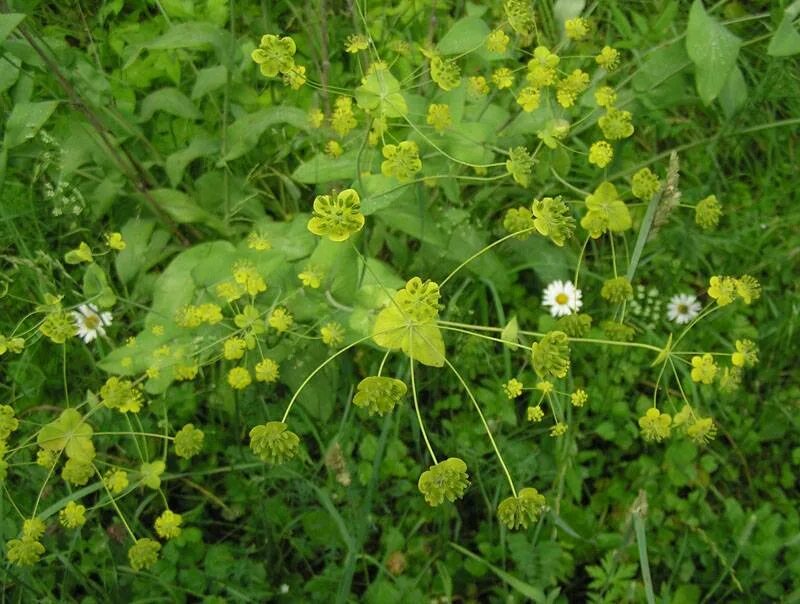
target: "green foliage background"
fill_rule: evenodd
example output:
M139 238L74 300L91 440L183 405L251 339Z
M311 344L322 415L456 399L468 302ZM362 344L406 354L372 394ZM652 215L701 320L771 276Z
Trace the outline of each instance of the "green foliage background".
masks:
M718 231L700 232L689 213L676 213L647 246L639 272L642 284L658 287L664 297L685 289L705 290L709 275L749 273L764 285L760 304L718 319L698 335L698 345L727 347L742 333L759 340L761 362L738 392L711 400L720 435L705 449L683 439L648 445L639 438L636 419L647 406L650 356L637 352L578 350L573 354L591 397L566 441L524 424L499 387L513 375L508 352L459 336L448 341L449 358L474 385L514 475L541 486L558 510L529 531L508 534L494 519L505 486L482 429L450 374L424 370L418 378L424 409L439 448L458 453L469 465L474 486L458 505L429 509L415 488L426 454L409 406L381 419L361 415L349 404L355 380L374 371L382 356L375 349L344 356L312 381L295 420L308 454L278 469L254 461L245 444L247 429L279 408L328 351L316 342L280 348L283 382L264 397L253 391L236 396L215 368L200 383L150 386L155 427L162 406L177 426L192 420L206 431L206 452L164 475L171 503L183 511L189 528L164 547L161 561L147 573L128 570L118 522L110 511L78 535L56 535L46 563L27 571L2 563L3 598L12 601L362 601L379 603L427 601L645 601L640 546L644 538L655 595L663 603L800 601L800 517L798 513L798 345L800 218L797 189L800 93L798 6L787 2L721 2L707 8L737 40L724 39L720 56L705 57L696 46L711 29L688 3L664 0L608 1L593 4L592 19L635 66L629 84L637 132L610 171L629 174L637 164L661 162L678 150L684 201L716 193L726 210ZM347 34L364 30L351 3L316 0L308 3L205 0L90 0L71 3L10 1L0 21L0 101L5 116L0 167L1 333L8 333L46 292L79 296L88 290L61 262L65 252L105 231L121 230L129 247L114 260L115 327L132 336L180 308L186 288L224 273L254 224L264 231L277 251L275 284L295 279L291 265L312 254L330 264L333 298L358 309L354 255L320 244L304 229L312 198L329 182L352 179L358 146L330 161L307 123L308 109L331 102L306 87L297 93L262 78L248 56L263 33L291 34L310 73L325 71L330 82L355 86L352 58L342 52ZM409 187L398 194L366 197L362 206L372 227L363 251L403 274L439 279L473 252L501 235L504 211L530 200L530 194L506 179L472 186ZM536 328L540 291L553 278L566 278L579 250L559 251L537 239L489 253L461 278L456 295L447 300L447 319L503 326L511 315ZM440 40L456 20L481 8L461 1L369 3L371 35L380 40L393 32L412 44ZM2 360L0 394L31 417L62 399L61 359L45 345ZM79 341L68 348L71 392L95 390L117 358L96 359ZM593 190L596 177L592 167L554 154L539 170L557 169L576 188ZM555 32L560 10L570 14L581 1L536 4L543 30ZM0 539L14 538L19 523L2 497ZM147 516L151 495L141 492L125 501L131 517ZM352 481L343 486L330 462L334 445ZM717 82L733 47L736 76ZM393 69L404 77L419 66L404 58ZM359 160L363 168L380 162L370 149ZM296 314L312 323L318 309L311 305ZM488 3L487 21L503 12L500 3ZM400 285L386 270L385 286ZM43 128L55 142L36 136Z

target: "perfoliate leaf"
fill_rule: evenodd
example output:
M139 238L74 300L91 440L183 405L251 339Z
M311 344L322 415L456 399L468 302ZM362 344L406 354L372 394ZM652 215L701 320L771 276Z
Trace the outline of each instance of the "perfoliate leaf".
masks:
M400 349L411 358L425 365L439 367L444 366L445 354L444 344L440 330L434 321L418 322L403 314L397 306L392 304L380 312L373 328L373 340L380 346L391 349Z

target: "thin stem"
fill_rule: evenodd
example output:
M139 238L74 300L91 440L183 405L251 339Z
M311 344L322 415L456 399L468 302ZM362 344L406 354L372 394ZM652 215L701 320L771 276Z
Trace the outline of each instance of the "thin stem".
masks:
M329 357L310 373L295 392L291 399L283 416L281 422L284 424L294 403L301 392L314 376L332 361L345 352L357 345L372 338L376 334L372 334L359 339L341 349Z
M412 391L412 396L418 423L424 440L431 456L435 465L439 463L428 438L421 415L419 407L415 380L414 361L412 356L413 352L413 337L410 340L410 348L411 346L409 357L411 379Z
M514 484L509 471L505 463L486 420L471 390L461 375L449 361L445 358L445 363L453 372L467 393L480 418L497 457L502 467L507 479L513 495L516 499L517 495Z
M460 270L469 263L494 247L507 240L516 236L527 233L535 229L535 227L528 227L528 228L520 230L505 236L498 240L486 246L468 258L456 267L440 284L440 289Z

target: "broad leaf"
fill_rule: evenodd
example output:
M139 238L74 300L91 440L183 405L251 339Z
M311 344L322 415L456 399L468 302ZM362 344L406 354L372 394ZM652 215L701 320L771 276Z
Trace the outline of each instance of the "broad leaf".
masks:
M450 55L461 54L481 47L484 43L486 38L490 32L488 25L481 19L477 17L465 17L455 22L451 28L441 39L437 45L436 50L443 55Z
M6 121L4 144L7 149L11 149L33 138L53 113L59 101L44 101L46 102L16 103Z
M690 58L695 65L697 90L702 101L707 105L718 96L735 66L742 41L706 12L701 0L695 0L691 8L687 28L686 47Z
M281 106L267 108L244 116L233 123L227 130L228 150L221 163L227 162L240 157L253 149L258 145L260 137L271 127L280 124L285 123L299 129L305 129L309 128L307 114L298 108Z
M184 94L177 89L169 87L158 90L150 94L142 101L139 120L141 122L145 122L151 119L155 112L160 111L179 117L187 119L198 119L202 116L190 99Z
M795 54L800 53L800 34L793 23L800 13L800 0L798 0L786 8L782 19L778 27L773 35L767 50L767 53L772 56L789 56Z
M444 366L445 354L444 344L440 330L434 321L418 322L403 314L396 304L392 304L379 313L373 328L373 341L380 346L391 349L400 349L411 358L425 365L439 367Z

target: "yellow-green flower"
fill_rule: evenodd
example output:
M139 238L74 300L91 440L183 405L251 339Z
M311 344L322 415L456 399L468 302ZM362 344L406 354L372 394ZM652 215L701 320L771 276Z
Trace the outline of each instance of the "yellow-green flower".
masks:
M449 105L433 103L428 106L426 119L426 123L434 128L439 133L443 132L452 125L452 117Z
M106 233L105 237L106 243L110 249L121 251L126 248L126 243L123 238L122 234L118 232L112 232L110 233Z
M8 560L13 564L20 566L29 566L38 562L41 556L45 551L44 546L36 540L29 537L22 537L22 539L15 539L9 540L6 544L6 555Z
M576 407L583 407L588 400L588 395L584 389L578 389L570 395L571 404Z
M44 521L37 517L33 517L23 521L22 533L24 537L28 537L37 541L44 534L46 527Z
M608 142L601 140L593 143L590 148L588 158L589 163L602 168L606 167L613 159L614 154L613 149Z
M444 59L436 54L430 60L430 75L432 80L444 91L449 91L458 87L461 81L461 72L459 66L454 60L448 59Z
M369 414L377 414L382 416L392 411L396 405L402 401L407 391L407 385L400 380L383 376L370 376L360 381L357 387L357 391L353 399L353 404L357 406L368 410Z
M652 441L659 442L670 436L672 417L668 414L662 413L654 407L650 407L647 411L644 416L640 417L638 421L642 436L647 441Z
M544 46L539 46L534 50L533 57L527 64L528 71L526 78L534 88L538 88L550 86L554 83L557 73L556 69L560 61L560 57L552 52Z
M620 304L633 298L633 289L629 280L624 276L620 276L605 281L601 290L601 296L610 302Z
M535 406L529 406L526 411L526 416L528 421L536 423L540 422L544 417L544 412L540 404Z
M742 340L736 340L735 344L736 350L732 356L732 364L736 367L747 367L756 365L758 362L758 349L755 343L747 339Z
M317 289L321 286L322 280L324 276L322 272L312 267L307 267L305 270L298 274L298 276L304 287L308 287L313 289Z
M344 340L345 332L343 326L337 322L329 322L322 326L320 330L320 334L323 342L327 345L333 347L339 346Z
M516 101L518 105L520 105L525 112L532 112L539 108L541 99L541 94L540 90L530 86L527 86L522 89L517 96Z
M567 433L568 428L568 424L560 421L557 421L550 429L549 433L551 437L560 437Z
M621 232L631 228L632 224L631 216L625 203L620 199L616 189L612 183L605 181L598 186L593 193L588 196L585 201L588 212L581 220L581 226L588 231L592 238L597 238L607 231Z
M252 384L252 378L246 367L234 367L228 372L227 379L229 385L236 390L241 390Z
M233 278L236 283L243 288L245 292L251 296L255 296L260 293L266 291L267 285L255 266L251 263L247 261L238 261L233 268Z
M446 499L451 502L462 497L469 484L466 464L460 458L449 458L430 467L428 470L422 473L418 482L418 488L424 496L427 503L432 506L438 506Z
M595 101L599 107L610 107L615 103L617 96L615 90L610 86L601 86L596 89L594 93Z
M66 482L75 486L84 486L95 473L94 469L91 463L85 463L72 458L67 460L62 469L61 476Z
M512 496L505 499L498 506L498 517L501 523L511 530L515 530L521 527L527 529L530 524L535 522L546 508L546 499L534 488L524 488L518 492L517 497Z
M718 368L711 354L707 353L701 356L697 355L692 357L691 362L692 367L691 374L691 379L695 382L700 382L704 384L711 384L717 374Z
M507 382L503 385L503 390L509 399L514 399L518 397L522 394L523 390L523 383L516 379L512 378Z
M334 112L331 117L331 126L340 137L346 136L357 124L352 107L352 98L348 97L338 97L335 102Z
M251 57L254 62L260 66L260 70L263 75L267 77L274 77L279 73L286 74L294 65L294 57L296 50L296 46L292 38L288 37L278 38L278 36L271 34L267 34L261 37L260 46L251 53Z
M642 168L633 175L631 183L632 191L633 195L641 200L648 201L659 191L661 184L657 176L648 168Z
M226 360L236 360L243 357L247 346L244 339L236 337L233 337L226 340L223 347L223 355Z
M159 553L161 546L158 542L149 538L137 539L128 552L128 557L130 564L134 571L138 571L152 567L157 562Z
M556 331L550 331L540 341L533 344L531 348L532 363L535 371L541 377L550 376L560 378L565 377L570 367L568 337L564 332Z
M567 38L574 40L581 40L587 36L589 32L589 22L584 18L576 17L571 19L567 19L564 25Z
M760 297L761 293L760 291L761 287L758 281L753 277L749 275L744 275L736 280L736 293L743 301L747 306Z
M492 81L499 90L507 89L512 87L514 82L514 75L510 68L504 67L500 67L493 72L491 76Z
M617 50L609 46L605 46L598 55L595 56L595 60L598 65L610 72L615 70L619 66L620 54Z
M71 314L67 313L61 310L49 313L43 322L39 327L39 331L53 342L59 344L63 344L68 338L73 337L77 334L78 329Z
M273 359L265 358L255 365L255 375L257 381L268 383L272 383L278 380L279 376L279 366Z
M487 36L485 44L486 48L489 52L501 54L505 52L510 41L510 37L500 29L496 29Z
M276 307L271 313L268 319L269 325L277 331L281 333L288 331L293 324L294 320L292 314L282 307Z
M510 233L516 233L515 238L522 240L527 239L531 234L531 230L535 228L532 211L525 207L510 208L504 216L503 227Z
M706 444L716 436L717 427L709 416L708 418L697 418L688 425L686 433L695 442L702 445Z
M289 430L287 425L282 422L272 421L252 428L249 434L251 450L264 461L269 463L280 464L294 457L299 447L299 437L293 432Z
M129 485L129 481L127 473L126 471L117 469L108 471L103 478L103 482L106 488L114 495L122 493Z
M363 50L367 50L369 45L369 40L364 34L351 34L346 38L345 51L351 54L355 54Z
M153 462L144 462L140 467L141 483L150 488L156 490L160 487L161 481L161 476L166 468L165 462L162 460L158 460Z
M559 81L556 85L556 97L558 102L562 107L567 108L572 107L577 99L578 95L585 91L589 84L590 80L589 75L579 69L575 69L570 74ZM605 138L612 138L607 136Z
M706 230L712 229L718 225L722 212L722 206L715 195L710 195L697 203L695 207L695 222L702 228Z
M119 378L114 376L109 378L100 390L100 396L101 400L107 407L118 410L123 413L131 412L136 413L140 412L143 399L142 394L138 387L129 380Z
M166 510L155 520L154 527L157 534L163 539L172 539L178 537L181 532L182 516L173 512L170 510Z
M719 306L724 306L733 302L736 296L737 290L737 280L729 276L711 276L708 290L708 294L712 299L716 300Z
M345 189L337 194L335 198L330 195L320 195L315 198L313 206L313 214L307 225L308 230L315 235L326 237L332 241L339 242L347 240L350 236L363 228L365 219L360 210L360 197L354 189Z
M390 177L394 176L401 182L409 180L422 169L422 163L419 157L419 149L417 145L414 141L402 141L399 145L389 144L385 145L382 150L382 154L385 159L381 165L381 171L383 175Z
M509 158L506 162L506 169L512 176L517 183L524 187L528 186L534 162L533 157L525 147L520 146L509 150Z
M598 119L598 125L601 129L605 138L611 140L617 140L630 137L634 132L634 128L631 122L632 116L630 112L616 109L608 106L606 114Z
M173 443L176 455L183 458L188 459L198 454L202 449L204 438L204 434L200 429L196 428L193 424L189 423L182 427L175 435Z
M272 246L268 239L261 234L256 232L252 232L248 234L247 241L248 248L258 251L265 251L270 250Z
M74 529L83 526L86 520L85 516L86 510L85 506L78 504L74 501L70 501L59 513L59 522L66 528Z

